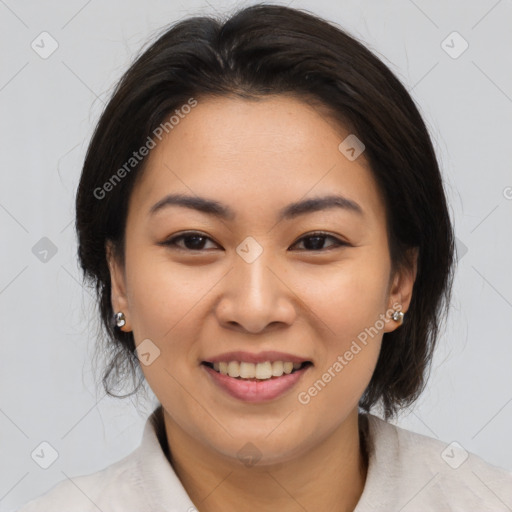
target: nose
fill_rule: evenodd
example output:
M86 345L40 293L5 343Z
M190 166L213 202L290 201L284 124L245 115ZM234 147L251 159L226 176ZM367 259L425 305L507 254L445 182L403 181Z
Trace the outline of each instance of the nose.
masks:
M216 314L219 321L225 328L236 329L254 334L261 333L267 330L291 325L295 321L296 311L296 296L286 282L286 273L276 263L273 259L266 256L268 251L264 251L256 260L249 263L242 258L236 256L233 267L225 277L222 283L220 299L217 303Z

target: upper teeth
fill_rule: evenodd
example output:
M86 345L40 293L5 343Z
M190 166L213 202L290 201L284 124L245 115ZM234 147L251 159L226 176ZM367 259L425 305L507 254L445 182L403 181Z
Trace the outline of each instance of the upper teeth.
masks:
M232 377L265 379L269 379L273 376L278 378L284 374L289 374L293 371L291 370L300 368L301 363L297 363L278 361L272 362L268 361L256 364L248 362L229 361L231 362L225 362L213 363L213 368L223 374Z

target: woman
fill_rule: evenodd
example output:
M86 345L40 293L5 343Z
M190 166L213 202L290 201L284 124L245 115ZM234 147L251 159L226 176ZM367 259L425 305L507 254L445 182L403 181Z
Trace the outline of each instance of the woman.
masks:
M441 324L449 305L454 266L454 237L440 172L426 127L409 94L389 69L362 45L340 29L308 13L285 7L260 4L240 11L223 23L206 17L187 19L168 29L126 72L102 115L88 149L76 200L79 258L86 278L96 285L102 320L109 337L111 360L103 380L108 392L127 371L147 381L161 404L146 422L140 447L124 459L97 473L64 481L21 511L232 511L509 510L512 505L512 475L455 446L407 431L386 422L421 394ZM369 413L380 406L385 420Z

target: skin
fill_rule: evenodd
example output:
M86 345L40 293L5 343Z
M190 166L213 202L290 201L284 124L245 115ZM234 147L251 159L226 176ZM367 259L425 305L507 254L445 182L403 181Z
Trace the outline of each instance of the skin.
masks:
M160 355L142 371L163 407L171 463L199 512L254 510L347 512L356 506L364 487L367 469L358 431L358 402L370 380L377 361L383 333L400 327L391 319L306 406L298 401L297 394L308 389L350 347L353 340L397 303L407 312L416 273L416 259L411 267L392 276L383 200L363 154L351 162L337 148L349 132L313 107L292 96L268 96L257 102L234 98L204 99L151 151L145 172L131 194L126 229L125 266L121 265L107 244L114 311L124 311L127 321L122 331L133 331L137 346L148 337L160 350ZM281 397L265 403L246 403L231 397L213 385L200 362L230 350L277 350L298 355L314 364L298 385ZM276 212L293 201L338 193L358 202L365 216L334 208L276 223ZM235 220L220 220L204 213L174 205L149 216L150 207L171 192L215 199L236 211ZM250 235L263 249L262 255L249 264L235 250ZM236 454L248 441L257 447L261 457L255 465L244 465ZM174 248L161 243L185 231L198 231L207 238L200 244L181 239ZM335 241L327 236L316 246L303 237L319 229L349 245L337 247Z

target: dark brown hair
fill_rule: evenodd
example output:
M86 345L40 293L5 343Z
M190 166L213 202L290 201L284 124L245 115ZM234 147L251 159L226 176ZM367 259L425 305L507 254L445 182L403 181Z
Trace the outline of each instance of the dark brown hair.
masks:
M129 396L137 391L144 378L136 355L133 334L123 332L114 326L111 299L111 285L105 250L105 241L112 240L122 262L124 251L124 235L128 202L133 186L144 170L145 158L99 199L96 191L120 169L174 111L194 97L197 102L209 97L234 95L250 100L273 94L289 94L324 107L366 145L365 154L385 202L390 255L394 271L410 264L408 248L419 248L418 269L411 303L402 326L383 336L381 351L373 376L360 401L360 408L366 411L379 403L387 419L414 402L424 388L441 322L449 308L454 267L454 237L440 172L430 137L417 107L405 88L385 64L362 44L337 26L305 11L275 5L259 4L240 10L225 20L202 16L188 18L170 27L136 59L117 85L97 125L86 155L76 199L76 227L78 238L78 254L85 282L90 281L96 290L105 343L101 350L108 360L103 379L104 389L112 396ZM128 395L115 394L113 388L129 376L140 379L137 387Z

